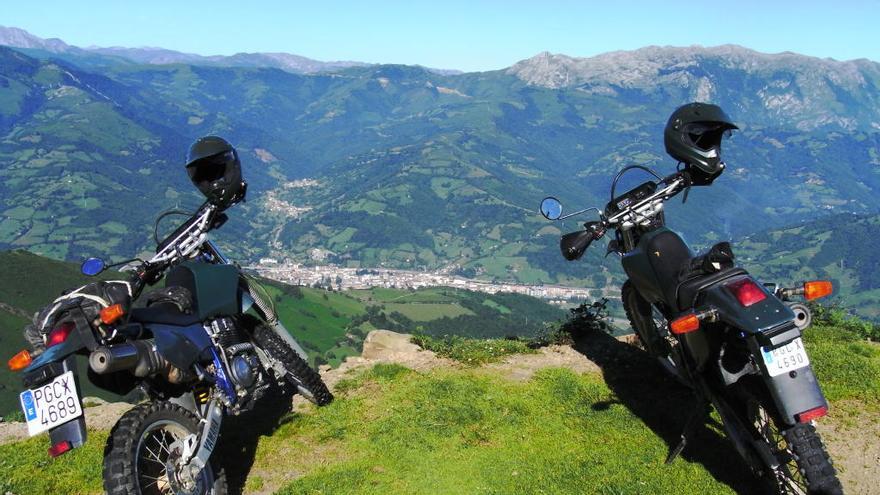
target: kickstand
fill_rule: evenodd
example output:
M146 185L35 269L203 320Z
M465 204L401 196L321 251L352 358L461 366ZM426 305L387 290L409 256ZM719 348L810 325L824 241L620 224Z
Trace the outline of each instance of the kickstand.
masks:
M673 462L681 453L684 449L687 443L687 436L692 432L691 430L700 422L704 421L710 411L708 402L702 398L699 402L686 423L681 434L679 443L670 450L665 461L667 465Z

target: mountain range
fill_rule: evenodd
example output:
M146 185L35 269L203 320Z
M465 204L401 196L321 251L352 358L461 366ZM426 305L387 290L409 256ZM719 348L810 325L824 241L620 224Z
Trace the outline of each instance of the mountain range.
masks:
M131 48L127 47L99 47L93 46L82 48L70 45L57 38L43 39L19 28L0 26L0 44L25 50L37 55L51 54L62 59L71 58L78 62L98 67L122 63L151 64L159 65L170 64L187 64L211 66L275 68L294 73L305 74L372 65L364 62L348 61L321 61L294 54L277 52L239 53L229 56L217 55L207 56L154 47ZM454 74L460 71L446 69L428 69L440 73Z
M710 101L723 106L742 128L724 145L728 170L712 187L693 190L686 204L669 202L666 219L697 247L839 214L880 214L880 64L865 60L843 62L788 53L769 55L738 47L652 47L585 58L543 53L500 71L454 74L401 65L361 65L294 70L256 61L189 59L151 59L142 51L78 49L57 40L30 41L19 32L19 48L0 48L0 248L24 248L57 258L75 259L90 255L127 256L152 246L152 220L162 208L197 206L198 200L181 169L185 149L194 138L211 133L223 134L240 148L249 185L249 202L230 211L231 220L217 236L235 258L252 261L265 256L360 267L384 266L452 270L480 278L599 285L621 276L597 246L579 263L567 263L558 255L558 234L578 227L577 221L550 225L535 211L542 197L553 194L569 209L604 205L613 173L626 164L639 163L669 174L676 166L663 152L662 129L671 110L686 101ZM619 187L633 186L646 179L632 174ZM168 220L158 230L166 232L174 225Z

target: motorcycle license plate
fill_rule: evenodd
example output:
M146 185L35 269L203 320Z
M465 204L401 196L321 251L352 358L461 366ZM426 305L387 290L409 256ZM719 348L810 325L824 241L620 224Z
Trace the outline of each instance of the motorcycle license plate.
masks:
M83 414L81 404L76 389L74 376L71 370L57 377L52 381L37 388L23 391L20 395L20 400L27 424L29 435L33 436L77 418Z
M801 338L799 337L784 345L773 349L762 347L762 353L764 362L771 377L777 376L795 370L808 366L810 362Z

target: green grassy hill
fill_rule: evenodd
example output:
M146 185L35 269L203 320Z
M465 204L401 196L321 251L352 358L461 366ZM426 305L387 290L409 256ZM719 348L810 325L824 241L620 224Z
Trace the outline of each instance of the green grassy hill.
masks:
M600 367L602 371L579 374L565 368L544 368L525 381L508 378L494 367L460 366L414 371L398 364L381 364L349 372L335 387L337 398L329 407L289 413L285 410L258 411L231 420L222 437L220 450L237 462L228 466L231 483L249 493L330 494L551 493L555 494L756 493L754 479L715 425L707 424L692 435L681 457L668 466L662 463L670 447L675 444L693 405L690 393L660 371L644 353L601 332L578 335L573 347ZM849 436L864 434L861 426L874 422L880 413L880 348L846 326L821 325L808 330L804 337L818 377L832 406L830 415L819 422L834 424L834 436L825 436L826 443L845 453ZM49 463L45 459L45 440L40 438L0 447L0 488L22 495L42 493L99 493L101 452L106 433L95 433L85 447ZM865 468L842 457L836 459L838 470ZM45 475L35 479L27 474L38 462Z
M740 258L740 262L765 280L783 283L794 283L805 280L828 279L833 281L835 288L834 301L862 316L880 322L880 258L875 254L880 243L880 215L863 216L848 214L827 216L816 221L800 223L791 227L767 231L752 235L735 244L734 250Z

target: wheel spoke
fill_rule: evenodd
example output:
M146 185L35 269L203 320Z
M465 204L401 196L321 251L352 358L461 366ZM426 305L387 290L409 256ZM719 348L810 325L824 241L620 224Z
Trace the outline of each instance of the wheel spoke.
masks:
M169 448L170 444L167 440L166 436L171 436L172 440L176 438L164 429L160 431L162 437L160 442L157 437L157 442L163 451L164 450L170 457L171 453Z
M806 480L802 477L797 464L797 459L789 449L787 441L775 424L766 408L754 399L747 406L748 413L755 431L771 448L774 455L781 465L775 469L774 476L780 493L793 494L806 494Z
M164 465L164 464L158 454L154 453L150 448L145 445L144 444L144 448L149 455L147 459L158 463Z

